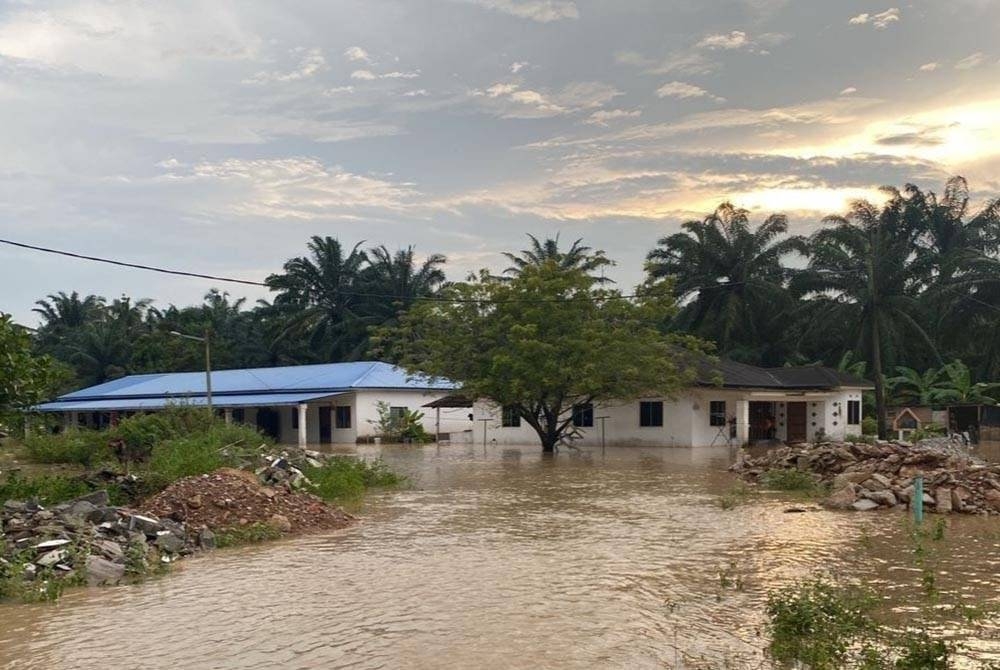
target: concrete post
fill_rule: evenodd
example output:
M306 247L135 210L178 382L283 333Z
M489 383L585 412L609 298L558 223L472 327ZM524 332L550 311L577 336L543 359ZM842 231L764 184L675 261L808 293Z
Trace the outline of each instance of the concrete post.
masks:
M307 410L308 406L305 402L298 405L298 446L305 448L307 445Z
M233 413L231 408L224 408L224 420L226 424L231 424L233 417Z
M74 411L69 413L70 419L70 425L73 429L77 429L79 426L79 419L78 412Z

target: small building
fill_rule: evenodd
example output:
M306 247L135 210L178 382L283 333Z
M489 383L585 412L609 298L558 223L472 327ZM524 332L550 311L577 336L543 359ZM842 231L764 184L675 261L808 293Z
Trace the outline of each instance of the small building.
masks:
M350 362L314 365L212 371L211 376L212 406L228 419L254 425L281 443L318 444L353 443L375 437L379 402L386 402L394 414L418 409L428 402L445 396L456 388L453 383L408 375L402 369L383 362ZM61 413L67 425L102 426L130 413L155 411L176 405L206 406L207 401L205 372L185 372L132 375L66 394L37 408L40 412ZM432 418L425 417L422 424L430 434L437 429ZM467 412L462 412L460 426L463 430L469 427Z
M909 439L916 430L934 426L945 432L964 436L971 444L1000 443L1000 406L971 403L935 406L915 405L901 407L890 407L887 412L894 433L901 439Z
M702 365L695 384L671 397L648 397L625 403L613 402L576 407L572 419L576 434L575 444L583 446L685 446L741 445L772 441L792 443L811 441L823 436L839 440L850 434L861 435L862 409L862 392L873 388L870 382L833 369L819 366L764 368L727 361ZM533 429L513 412L488 401L467 402L476 420L475 440L507 445L536 443L538 439ZM438 405L452 406L452 402Z

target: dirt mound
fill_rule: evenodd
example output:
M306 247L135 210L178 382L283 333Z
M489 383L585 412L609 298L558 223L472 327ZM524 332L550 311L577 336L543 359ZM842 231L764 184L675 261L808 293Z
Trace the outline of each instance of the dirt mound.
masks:
M253 473L230 469L221 469L213 473L180 479L146 501L142 508L152 514L184 523L190 526L206 526L213 530L238 527L258 523L272 524L283 532L296 533L345 527L354 522L354 517L310 494L283 487L270 487L261 485Z

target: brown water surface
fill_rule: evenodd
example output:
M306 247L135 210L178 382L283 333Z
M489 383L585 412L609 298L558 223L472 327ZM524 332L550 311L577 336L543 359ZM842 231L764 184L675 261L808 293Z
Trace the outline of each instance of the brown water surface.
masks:
M561 668L764 667L763 607L767 591L799 578L830 572L873 585L887 595L886 610L902 620L915 618L922 583L902 514L893 513L784 512L793 503L783 494L765 494L725 511L718 498L733 488L728 449L600 449L543 458L537 447L358 447L365 456L380 455L411 479L412 489L370 495L361 511L364 521L354 529L213 554L187 561L168 576L135 586L72 590L56 605L0 605L0 666L14 668ZM942 601L1000 606L1000 520L953 516L942 540L930 547ZM977 628L947 628L944 632L963 643L970 668L987 659L1000 660L1000 623Z

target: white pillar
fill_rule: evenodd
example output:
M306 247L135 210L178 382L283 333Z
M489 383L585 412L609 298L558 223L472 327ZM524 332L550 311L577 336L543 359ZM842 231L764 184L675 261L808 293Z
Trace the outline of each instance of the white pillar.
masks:
M307 444L307 410L308 406L305 402L298 405L298 446L305 448Z
M224 409L224 420L227 425L232 423L233 414L232 409L228 407Z
M70 425L73 429L77 429L79 426L79 419L78 412L74 411L69 413L70 419Z

